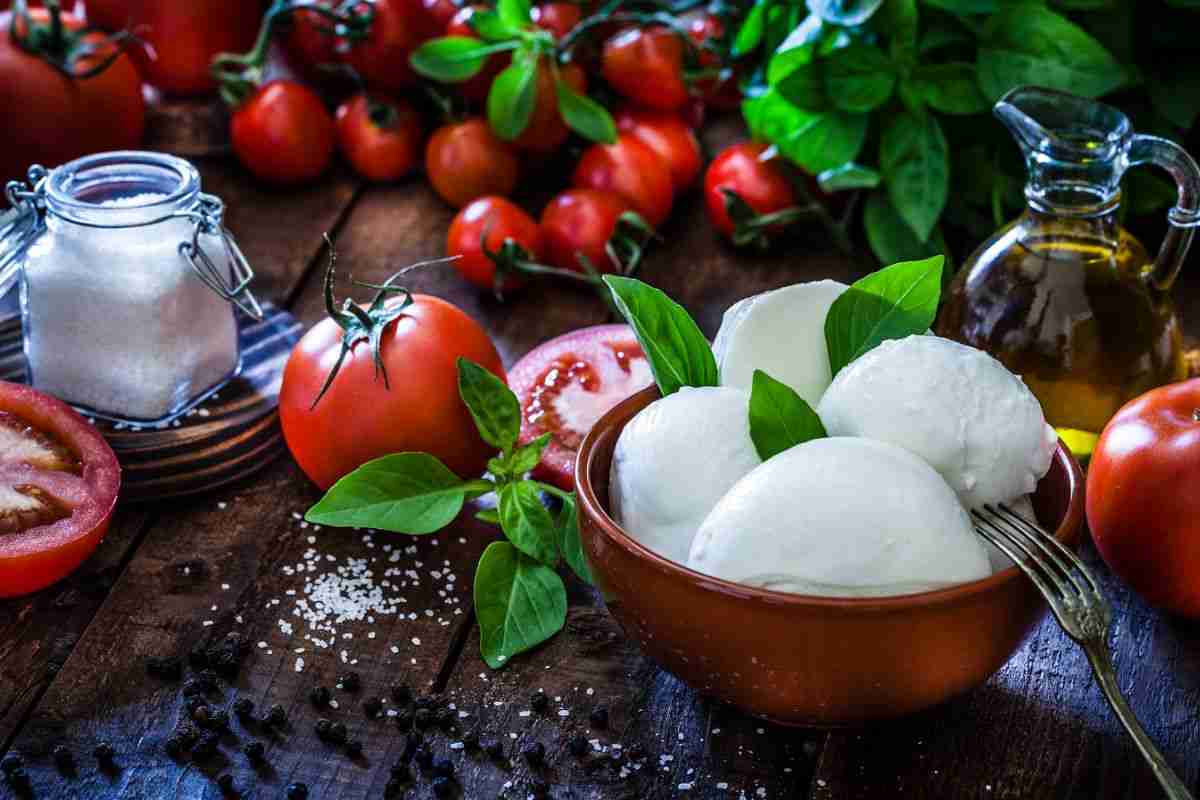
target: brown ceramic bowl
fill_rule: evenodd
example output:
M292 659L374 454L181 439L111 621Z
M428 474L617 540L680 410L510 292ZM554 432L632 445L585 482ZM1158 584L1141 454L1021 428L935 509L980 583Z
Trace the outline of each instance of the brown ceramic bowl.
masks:
M920 711L982 684L1010 658L1045 612L1045 604L1028 579L1014 566L986 579L931 592L884 598L832 598L791 594L749 587L706 576L661 557L633 540L608 514L610 466L616 441L629 419L660 396L653 386L624 401L599 420L581 446L576 472L582 540L591 568L611 613L645 652L699 691L736 705L752 714L786 724L827 727L852 726ZM1083 479L1078 463L1060 442L1049 471L1033 497L1039 521L1069 547L1077 546L1083 513Z

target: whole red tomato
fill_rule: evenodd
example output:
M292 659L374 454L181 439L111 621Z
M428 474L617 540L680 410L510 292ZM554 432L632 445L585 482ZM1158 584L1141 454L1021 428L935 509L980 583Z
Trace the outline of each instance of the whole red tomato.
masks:
M423 134L420 116L407 102L360 93L348 100L339 107L336 114L337 136L341 152L360 176L376 182L383 182L395 180L409 173L419 164Z
M62 27L56 37L47 10L38 9L31 11L32 31L20 22L0 21L0 130L4 131L0 154L0 183L23 176L30 165L38 163L50 168L93 152L136 149L141 145L145 124L145 108L140 78L128 55L121 54L101 73L81 80L69 77L50 63L56 52L67 52L77 38L96 49L79 57L73 64L61 65L73 73L83 75L101 65L114 51L99 33L82 34L82 22L70 14L62 13ZM21 44L41 41L44 54L28 50Z
M575 2L548 2L533 7L531 17L535 25L552 33L556 40L562 40L582 19L582 7Z
M260 0L95 0L86 0L85 5L90 24L113 30L127 28L135 32L139 45L133 52L147 81L166 93L185 95L212 91L216 87L209 70L212 59L217 53L246 51L253 45L262 19L265 4Z
M759 143L743 142L726 148L710 164L705 176L704 193L710 220L719 231L729 237L734 236L736 225L728 214L727 200L723 190L735 192L757 215L765 215L796 205L796 197L789 180L768 161L761 159L768 146Z
M466 81L455 85L454 90L469 100L475 102L484 102L495 78L511 61L511 53L496 53L489 56L481 71ZM454 15L445 30L445 35L478 38L478 35L471 26L471 20L475 14L489 10L487 6L476 4L461 8Z
M541 59L537 68L535 105L527 127L512 143L519 148L539 153L548 153L558 149L569 138L570 132L559 111L554 71L545 59ZM582 69L574 63L558 66L559 78L578 94L586 93L586 78Z
M581 272L587 272L579 257L583 256L594 270L606 273L619 272L622 266L608 253L607 246L615 231L621 216L633 209L628 201L614 192L589 189L572 189L559 194L549 202L543 211L540 224L543 256L551 265Z
M461 210L452 221L447 238L447 255L459 257L452 264L472 284L482 289L491 290L496 288L497 263L485 252L498 253L505 243L510 240L521 247L529 260L536 261L541 257L541 232L536 222L523 210L503 197L491 196L475 200ZM505 291L517 288L523 283L517 276L504 276L500 290Z
M374 17L367 39L352 44L345 55L345 59L366 83L368 87L396 95L414 83L416 78L409 64L409 56L420 40L415 12L408 0L375 0Z
M695 181L703 165L703 159L700 145L693 131L676 113L645 110L625 109L616 116L618 130L629 133L649 147L669 167L676 190L686 189Z
M604 78L614 89L633 102L644 107L673 111L682 108L688 102L688 89L683 76L684 44L676 33L660 25L648 28L627 28L604 43L602 69Z
M585 151L573 175L573 186L611 191L623 197L656 229L669 217L674 197L673 181L668 167L651 149L629 133L620 133L616 143L611 145L597 144Z
M494 452L481 438L458 392L457 358L466 358L505 378L500 357L482 327L458 307L432 296L416 294L409 305L384 326L378 352L385 370L378 369L369 341L358 339L324 395L316 402L328 374L338 360L344 333L332 317L320 322L306 334L293 351L284 370L278 409L284 436L291 453L309 478L323 490L367 461L398 452L428 452L464 479L480 476ZM395 298L387 309L395 309Z
M1200 378L1155 389L1125 405L1105 427L1089 463L1086 498L1087 518L1096 547L1111 569L1151 604L1187 617L1200 618Z
M336 49L338 41L332 30L332 22L320 13L309 10L301 9L292 13L286 38L286 46L292 65L297 68L306 76L315 77L320 74L318 68L322 65L335 64L339 59ZM332 7L334 0L319 0L319 6Z
M493 134L487 122L479 118L472 118L460 123L449 124L435 131L427 143L425 159L426 173L433 188L446 202L455 207L461 207L475 199L487 195L508 195L516 188L519 172L519 162L512 149Z
M686 25L689 36L700 47L698 59L700 67L710 70L721 70L722 66L720 57L706 46L722 38L725 32L724 24L718 17L706 11L699 11L686 14ZM695 85L707 104L719 110L728 111L737 109L742 99L736 73L731 67L718 77L701 79Z
M234 112L231 125L231 135L234 152L245 166L260 179L275 184L294 184L308 181L320 176L330 166L335 148L335 128L334 121L317 95L303 84L288 80L276 80L262 86Z

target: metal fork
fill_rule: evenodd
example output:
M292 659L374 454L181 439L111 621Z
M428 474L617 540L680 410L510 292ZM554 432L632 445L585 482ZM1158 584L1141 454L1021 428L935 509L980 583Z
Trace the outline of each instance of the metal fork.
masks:
M1002 504L997 506L986 505L971 512L977 533L1004 553L1030 578L1046 600L1063 630L1082 647L1092 667L1096 680L1113 710L1149 766L1169 800L1194 800L1193 796L1148 736L1119 690L1117 678L1107 643L1112 614L1095 578L1075 554L1051 535Z

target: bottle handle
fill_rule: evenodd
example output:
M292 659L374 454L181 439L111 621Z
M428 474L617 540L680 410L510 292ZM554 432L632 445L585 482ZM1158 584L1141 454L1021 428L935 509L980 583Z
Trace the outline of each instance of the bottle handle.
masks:
M1166 170L1175 181L1178 193L1176 203L1168 212L1169 227L1148 279L1153 288L1162 291L1169 290L1176 278L1189 250L1195 230L1200 226L1200 168L1192 157L1179 145L1169 140L1149 135L1135 135L1132 140L1129 155L1129 165L1151 164Z

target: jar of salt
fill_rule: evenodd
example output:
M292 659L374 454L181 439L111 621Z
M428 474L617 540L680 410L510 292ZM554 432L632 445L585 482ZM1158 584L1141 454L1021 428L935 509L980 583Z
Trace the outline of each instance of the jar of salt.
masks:
M0 293L19 274L24 346L31 384L93 415L125 423L150 425L170 422L205 399L238 373L240 361L235 305L258 319L262 313L247 287L253 273L222 222L223 205L218 198L202 193L199 174L189 162L162 153L113 152L85 157L50 171L32 166L28 185L13 181L6 187L12 210L0 220Z

